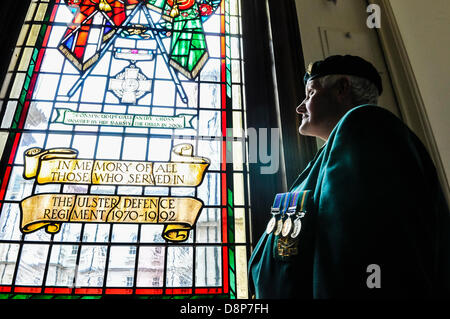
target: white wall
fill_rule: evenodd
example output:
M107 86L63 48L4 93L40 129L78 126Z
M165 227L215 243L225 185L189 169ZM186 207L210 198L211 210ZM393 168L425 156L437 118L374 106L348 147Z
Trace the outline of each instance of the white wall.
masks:
M322 0L296 0L296 6L300 29L305 65L315 61L323 59L329 55L342 54L358 55L373 63L381 75L383 82L383 93L379 100L379 105L386 108L396 115L401 118L396 99L394 95L384 58L375 29L368 28L366 22L369 15L366 11L367 3L363 0L337 0L335 5L332 1ZM319 147L322 143L318 140Z
M421 0L392 0L389 1L415 76L434 138L438 148L447 179L450 180L450 87L449 83L450 69L450 1L444 0L425 1Z

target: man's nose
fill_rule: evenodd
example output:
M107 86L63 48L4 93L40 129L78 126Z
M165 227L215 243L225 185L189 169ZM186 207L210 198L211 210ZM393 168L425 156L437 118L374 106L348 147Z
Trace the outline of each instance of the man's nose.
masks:
M303 100L297 107L296 109L296 113L300 114L305 113L306 113L305 100Z

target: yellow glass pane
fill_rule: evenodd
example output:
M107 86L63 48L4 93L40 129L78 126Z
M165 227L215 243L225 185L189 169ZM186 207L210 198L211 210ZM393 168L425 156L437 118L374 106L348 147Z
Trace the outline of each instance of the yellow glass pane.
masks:
M20 48L15 48L12 56L11 59L9 66L8 71L13 71L16 65L18 58L18 57L20 53Z
M34 46L36 42L36 40L38 36L41 26L42 25L36 25L36 24L31 27L31 28L29 36L26 43L27 46Z
M242 120L242 113L238 111L239 112L233 112L233 137L241 138L243 137Z
M233 34L239 34L239 18L237 17L230 17L230 33Z
M5 76L4 82L3 83L2 88L0 92L0 98L3 99L5 97L8 86L11 79L12 75L11 73L7 73Z
M27 71L30 61L34 48L25 48L18 68L19 71Z
M9 101L5 107L6 107L6 110L3 119L2 118L1 128L8 128L12 125L11 124L18 102L16 101Z
M243 146L241 141L233 141L233 169L238 171L242 171L243 169L243 162L245 158L244 157L243 150Z
M29 25L25 24L24 24L21 30L19 37L18 36L17 46L22 46L24 42L25 38L27 34L28 28L29 30Z
M247 262L247 255L246 246L236 246L236 272L237 294L237 299L248 299L248 293Z
M230 15L239 15L239 1L235 0L230 0Z
M233 174L234 192L234 205L244 205L244 187L243 174L239 173L235 173Z
M23 73L17 73L15 79L10 95L10 98L19 98L23 85L26 75Z
M242 107L244 111L247 111L247 104L245 103L245 99L242 99L243 103L242 101ZM242 89L245 93L245 86L246 85L242 84Z
M4 155L3 154L4 148L7 140L8 134L8 132L0 132L0 156Z
M241 64L239 60L232 60L231 64L232 70L232 81L233 83L237 83L241 82L241 76L240 72L241 68Z
M235 217L235 231L236 229L235 239L236 243L245 243L246 241L245 228L246 228L245 217L245 209L243 208L236 208L234 209Z
M35 10L37 6L38 5L34 2L32 3L31 3L26 16L25 21L30 21L32 18L34 14Z
M35 21L43 21L48 5L49 4L43 3L40 4L35 17Z
M240 109L242 108L241 99L241 89L240 85L233 85L232 88L232 105L233 109Z

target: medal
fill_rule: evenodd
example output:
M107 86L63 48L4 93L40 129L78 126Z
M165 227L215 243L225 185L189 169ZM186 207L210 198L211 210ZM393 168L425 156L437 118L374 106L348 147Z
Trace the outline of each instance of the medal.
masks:
M284 204L282 208L282 215L280 219L278 220L274 234L275 236L279 236L282 232L284 227L284 217L289 207L290 199L292 194L288 192L284 199ZM288 217L286 220L291 218Z
M301 231L302 225L301 218L303 218L304 217L306 212L304 209L305 200L310 191L303 191L302 198L300 206L299 211L297 214L297 218L295 219L292 232L290 235L290 237L294 239L298 237Z
M283 228L281 233L283 237L287 237L290 233L292 230L293 224L291 216L295 214L296 213L298 198L299 200L299 192L294 192L290 197L289 206L287 209L287 213L286 211L287 217L285 221L284 220Z
M273 205L271 209L272 218L269 221L266 228L266 233L268 234L272 233L277 225L277 217L280 213L280 206L282 201L287 194L285 193L276 194Z
M292 229L292 220L290 216L289 215L285 221L284 221L282 229L281 234L283 237L287 237L291 231Z
M292 234L291 232L290 237L294 239L297 238L301 230L302 225L301 220L299 217L294 221L293 229Z
M283 226L283 221L281 217L277 222L276 225L276 229L274 233L275 236L279 236L282 230Z
M266 233L268 234L272 233L275 227L276 223L276 218L277 217L273 216L272 217L269 221L266 228Z

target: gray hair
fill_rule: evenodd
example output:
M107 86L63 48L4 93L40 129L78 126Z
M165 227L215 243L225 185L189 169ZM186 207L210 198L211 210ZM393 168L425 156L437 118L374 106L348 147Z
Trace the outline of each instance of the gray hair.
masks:
M352 99L355 104L355 106L365 104L377 104L379 95L376 87L373 83L366 79L361 77L350 75L346 75L335 74L331 75L327 75L317 79L323 88L334 86L338 80L344 77L348 79L350 83Z

